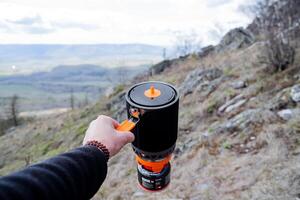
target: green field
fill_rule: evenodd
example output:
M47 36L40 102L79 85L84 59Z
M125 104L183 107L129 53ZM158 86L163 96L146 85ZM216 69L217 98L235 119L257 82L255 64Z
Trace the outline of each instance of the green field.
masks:
M17 95L19 97L18 104L18 109L20 112L24 111L41 110L55 108L66 107L70 107L70 99L71 93L52 93L40 90L32 86L20 85L0 85L0 112L5 112L5 111L9 105L9 100L13 95ZM84 104L86 100L86 95L90 103L96 101L100 97L100 93L98 94L89 94L82 92L73 92L75 103L75 107L79 107L80 105Z

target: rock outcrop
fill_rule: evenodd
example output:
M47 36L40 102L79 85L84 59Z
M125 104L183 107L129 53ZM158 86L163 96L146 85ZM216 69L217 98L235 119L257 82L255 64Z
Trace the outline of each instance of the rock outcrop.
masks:
M234 50L247 47L254 43L255 39L254 35L248 30L241 28L237 28L228 32L222 39L219 45L217 45L216 50L217 52L221 52L230 50Z
M179 89L179 94L180 92L181 96L185 96L192 93L196 91L200 91L205 87L209 89L207 90L213 90L214 88L214 84L211 84L212 81L222 76L223 73L222 70L218 69L219 68L211 69L204 69L198 68L200 69L195 69L195 70L189 73L184 81L181 85Z
M294 100L292 101L299 102L300 102L300 84L299 84L297 85L296 85L291 88L291 98Z
M276 113L282 118L282 119L287 121L297 117L300 117L300 109L284 109L286 110L282 110Z
M252 125L256 125L275 122L277 119L276 115L272 112L267 110L259 109L249 109L242 112L235 116L231 119L225 122L218 127L216 129L217 133L232 132L236 131L241 130L245 133L251 133L252 131Z
M205 47L204 46L198 54L198 58L199 56L201 58L206 56L214 52L215 50L215 46L211 45Z
M235 89L241 89L247 87L247 83L245 81L241 80L237 81L235 81L231 83L230 84L231 87Z
M172 64L172 62L168 60L165 60L157 64L152 66L149 70L149 74L151 75L155 75L160 73L164 71L165 69L170 67Z
M232 112L234 110L240 107L245 104L248 100L241 94L239 95L238 95L232 99L227 102L218 109L218 112L221 113L225 112L226 113Z

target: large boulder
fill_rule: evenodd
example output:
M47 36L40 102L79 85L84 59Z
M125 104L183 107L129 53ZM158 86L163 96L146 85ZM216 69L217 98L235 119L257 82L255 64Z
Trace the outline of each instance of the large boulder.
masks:
M249 109L242 112L225 122L221 124L214 127L215 133L219 134L220 133L232 132L237 131L242 131L245 133L251 133L252 129L252 125L260 125L266 123L268 124L277 121L277 116L272 112L268 110L260 109Z
M217 52L221 52L229 50L233 50L247 47L254 43L255 39L254 35L248 30L247 30L243 28L235 28L227 33L222 39L220 43L217 47L216 50Z
M203 58L201 57L205 57L215 51L215 46L211 45L208 46L205 47L204 46L198 54L198 57Z
M213 84L210 84L212 81L222 76L223 73L222 70L218 69L219 68L209 69L202 69L198 68L189 73L184 81L179 88L179 94L180 92L181 96L185 96L196 91L201 91L204 87L210 89L208 88L213 88Z
M235 89L240 89L248 87L247 86L247 82L246 82L242 80L237 80L239 81L235 81L231 83L230 82L230 86Z
M229 113L237 109L243 105L248 101L241 93L240 95L238 95L232 99L230 100L220 107L219 106L218 112L221 113L226 112L224 113Z
M295 105L295 103L290 96L291 96L290 93L291 88L286 88L276 94L273 98L270 99L266 102L264 107L270 110L275 111L283 110L288 108L296 106Z
M292 101L299 102L300 102L300 84L293 86L291 90L291 98L294 100Z
M282 110L276 113L282 118L282 119L287 121L300 116L300 109L286 109Z
M149 71L150 76L151 75L155 75L160 73L164 71L165 69L170 67L172 63L170 60L165 60L157 64L152 66Z

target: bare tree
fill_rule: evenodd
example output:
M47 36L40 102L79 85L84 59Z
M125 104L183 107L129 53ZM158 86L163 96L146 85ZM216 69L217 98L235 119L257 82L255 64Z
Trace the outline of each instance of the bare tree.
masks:
M120 67L117 72L117 75L119 79L119 83L125 83L126 81L127 79L128 81L128 71L126 67Z
M291 37L285 32L293 23L294 16L297 12L294 11L294 6L300 2L297 0L283 0L279 1L265 0L260 0L257 4L252 10L256 13L256 21L262 37L267 43L267 47L266 58L263 58L262 62L267 64L272 67L276 71L283 70L287 68L288 66L294 62L295 51L291 44ZM281 9L284 5L285 9Z
M8 122L4 119L1 119L0 117L0 136L4 134L6 129L7 123Z
M2 102L2 108L4 108L3 112L1 113L4 115L0 115L0 136L6 133L5 132L5 131L12 126L16 126L19 125L18 110L18 96L16 95L13 96L8 98L5 98L5 101Z
M290 46L289 42L285 42L282 36L276 37L274 35L270 35L272 36L269 36L268 46L267 53L267 58L269 59L265 60L276 70L274 71L281 71L286 69L289 65L294 63L295 49Z
M9 119L11 119L14 126L18 126L19 123L18 118L18 101L19 97L17 95L13 95L13 97L11 97L9 104Z
M174 35L176 35L175 46L176 56L185 56L189 54L195 53L201 50L202 42L196 33L192 31L191 33L186 33L178 32Z
M74 94L73 90L71 90L70 95L70 107L73 111L75 107L75 101Z
M166 53L167 55L167 49L165 48L163 48L163 50L162 54L163 60L166 60L167 58Z

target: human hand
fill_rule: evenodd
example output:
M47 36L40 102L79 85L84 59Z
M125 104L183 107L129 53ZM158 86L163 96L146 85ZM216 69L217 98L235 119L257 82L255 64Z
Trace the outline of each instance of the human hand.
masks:
M87 130L83 141L83 145L84 145L89 141L95 140L105 145L109 152L111 157L118 153L124 145L133 141L134 141L134 134L130 132L117 131L116 129L119 125L119 123L113 119L107 116L101 115L96 118L98 119L92 121L89 126Z

